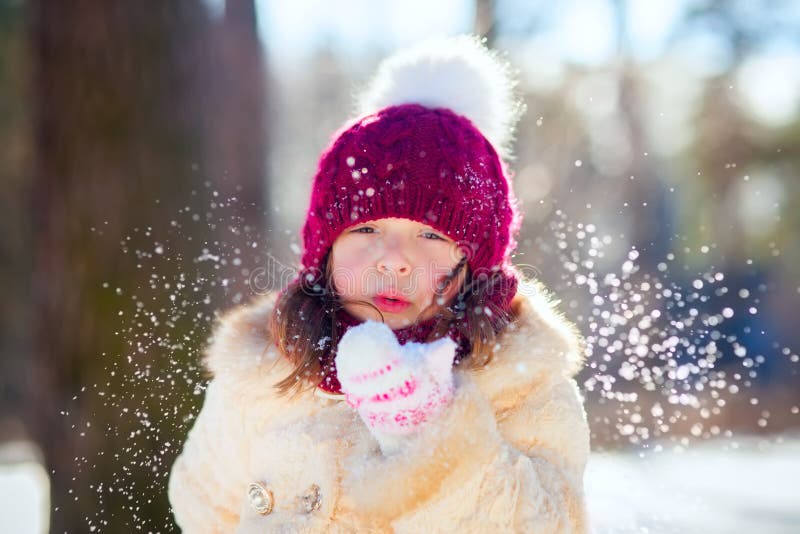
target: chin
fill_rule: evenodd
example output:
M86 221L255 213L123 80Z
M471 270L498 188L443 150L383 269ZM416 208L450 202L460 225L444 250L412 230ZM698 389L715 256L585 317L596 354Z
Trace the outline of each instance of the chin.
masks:
M390 328L394 330L402 328L409 326L414 322L412 319L395 317L386 317L385 322Z

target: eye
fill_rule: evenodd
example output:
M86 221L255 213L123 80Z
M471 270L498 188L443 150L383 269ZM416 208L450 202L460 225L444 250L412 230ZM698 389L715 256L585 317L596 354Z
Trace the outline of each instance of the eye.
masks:
M351 233L361 233L370 234L375 232L374 228L367 226L363 226L365 227L361 227L351 230L350 234Z
M445 241L447 240L443 237L433 232L425 232L421 235L427 239L436 240L441 240Z

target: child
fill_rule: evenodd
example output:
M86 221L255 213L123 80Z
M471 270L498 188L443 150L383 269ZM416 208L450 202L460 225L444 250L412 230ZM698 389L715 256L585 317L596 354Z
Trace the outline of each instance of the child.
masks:
M386 60L362 98L362 113L338 132L320 160L303 229L302 271L279 295L266 295L221 317L204 363L212 376L203 407L171 472L169 495L177 522L185 532L579 532L586 530L581 482L589 449L588 425L574 377L582 362L582 348L575 329L554 308L540 285L523 279L509 262L521 219L501 156L520 112L507 66L475 39L466 37L426 44Z

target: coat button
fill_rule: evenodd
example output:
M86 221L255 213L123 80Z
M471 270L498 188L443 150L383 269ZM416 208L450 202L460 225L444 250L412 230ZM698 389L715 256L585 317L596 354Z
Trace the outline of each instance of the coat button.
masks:
M259 483L254 482L249 484L248 489L248 497L252 507L260 514L267 515L273 511L274 501L273 493L263 485Z
M320 488L317 484L313 484L303 495L299 497L301 512L310 513L319 509L321 505L321 497L322 499Z

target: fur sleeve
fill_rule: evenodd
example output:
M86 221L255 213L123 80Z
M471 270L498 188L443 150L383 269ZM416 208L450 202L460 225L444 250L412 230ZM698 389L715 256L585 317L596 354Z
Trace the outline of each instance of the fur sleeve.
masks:
M580 399L571 379L559 376L549 384L540 384L541 391L532 393L514 409L498 418L489 403L467 377L463 376L453 403L443 418L410 440L403 452L391 457L376 456L352 469L353 475L344 483L353 511L368 517L378 528L390 525L398 531L413 530L415 524L439 525L446 530L541 532L585 532L582 490L583 471L588 452L588 428Z
M184 532L199 533L214 533L233 532L239 520L239 511L245 495L232 489L246 487L247 480L242 472L241 459L247 457L243 448L246 440L241 439L244 429L242 419L237 416L238 411L228 408L223 392L218 389L218 384L212 380L207 390L204 404L184 445L183 450L174 463L170 475L168 490L169 499L176 522Z

